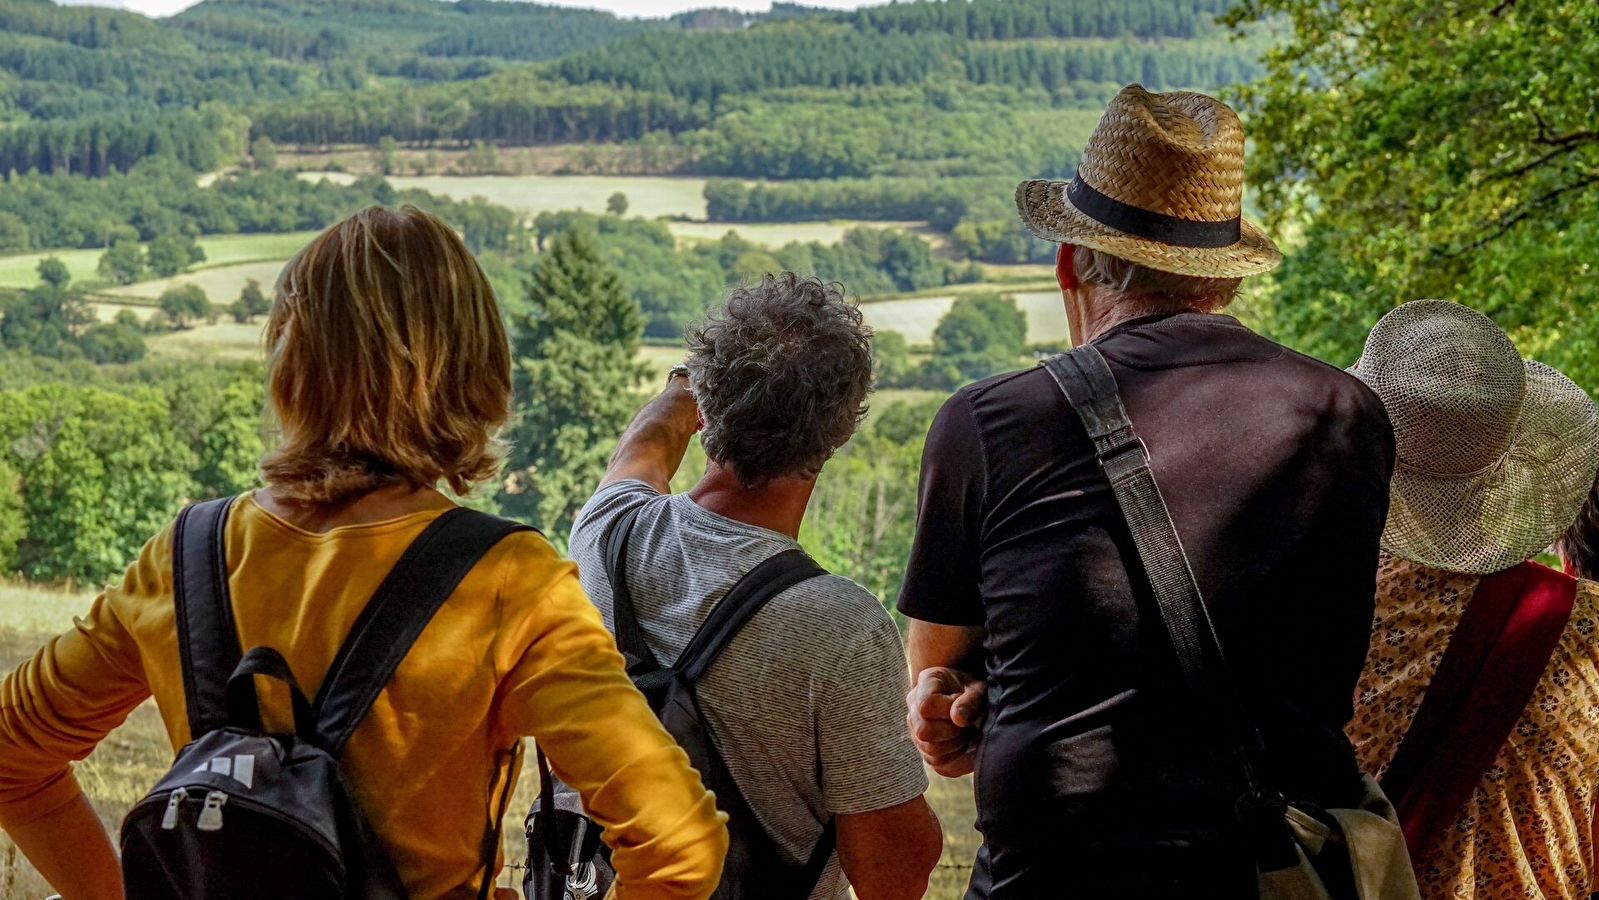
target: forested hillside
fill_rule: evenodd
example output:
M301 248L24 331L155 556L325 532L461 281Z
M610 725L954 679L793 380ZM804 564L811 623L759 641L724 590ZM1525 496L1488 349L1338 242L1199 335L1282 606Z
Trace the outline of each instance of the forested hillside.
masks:
M1037 272L996 276L982 265L1042 261L1050 248L1022 231L1008 198L1018 178L1069 175L1105 101L1125 83L1214 90L1257 74L1259 54L1277 39L1266 25L1235 41L1212 21L1227 0L924 0L841 13L782 3L763 15L708 9L651 21L502 0L207 0L168 20L36 0L0 0L0 269L11 265L0 302L0 429L15 436L55 415L99 415L108 425L50 446L131 475L78 486L81 502L59 503L53 457L14 440L0 451L0 476L28 484L21 508L0 508L0 564L39 579L107 577L154 521L130 516L96 529L100 498L124 492L164 511L181 498L247 488L260 443L257 371L186 367L173 361L190 332L258 329L286 236L302 236L367 203L415 203L446 218L480 258L516 330L553 298L534 296L546 265L604 268L616 302L637 309L637 332L607 351L630 357L643 339L669 342L729 284L785 268L820 274L866 296L925 295L932 311L915 346L891 329L879 341L883 385L920 402L895 408L838 459L808 537L832 564L886 595L894 589L913 496L919 435L940 391L1020 361L1028 344L1028 320L1002 286L1037 280ZM449 175L514 178L500 157L541 150L566 157L569 174L598 172L591 160L630 160L603 212L551 207L523 216L491 198L450 199ZM550 449L524 434L525 454L490 505L567 522L605 448ZM628 215L627 174L702 178L710 227L687 239L674 223ZM571 410L627 405L633 363L620 361L616 381L563 380ZM251 274L216 296L187 281L230 261ZM339 169L355 152L362 177L314 181L303 168ZM428 189L398 189L393 177L414 168ZM571 423L595 442L616 422ZM560 473L529 487L527 471ZM154 442L124 440L128 429L156 436ZM760 241L732 229L766 229Z
M206 0L163 23L167 26L222 44L262 51L282 59L300 61L342 58L358 60L383 74L399 74L404 63L416 64L412 57L544 60L660 26L622 19L604 12L494 0L232 0ZM454 71L441 66L436 72Z
M935 222L963 254L999 263L1036 258L1048 249L1023 234L995 185L1026 176L1067 176L1103 102L1124 83L1212 89L1252 78L1271 36L1261 30L1238 42L1212 22L1226 0L932 0L836 13L782 3L763 16L711 10L660 20L626 20L604 13L494 0L209 0L159 23L117 11L56 7L47 0L0 0L0 118L0 172L103 176L128 172L150 156L174 159L200 173L241 161L262 140L303 147L381 143L446 148L536 147L558 145L633 147L654 171L774 182L764 187L716 185L707 197L713 217L729 222L890 216Z

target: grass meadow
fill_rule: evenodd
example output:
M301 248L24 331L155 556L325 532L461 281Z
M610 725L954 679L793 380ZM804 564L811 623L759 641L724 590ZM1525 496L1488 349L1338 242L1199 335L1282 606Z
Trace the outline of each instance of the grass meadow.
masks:
M172 749L154 701L146 701L87 758L75 767L76 776L113 836L126 812L165 771L172 759ZM85 594L13 585L0 585L0 671L8 671L34 654L53 635L72 627L73 617L87 610L93 598ZM953 781L933 775L929 797L945 826L945 854L933 876L926 900L959 900L963 895L979 839L971 827L975 815L969 777ZM53 893L4 835L0 833L0 900L37 900ZM506 820L505 852L508 865L524 860L526 849L520 822L537 789L525 770ZM499 879L502 886L520 886L520 872L508 866Z
M286 264L288 257L277 259L203 268L169 278L145 281L98 291L96 296L136 304L154 304L165 291L177 285L192 284L200 286L213 304L224 305L233 302L239 295L248 280L254 279L269 296L277 277Z
M287 260L314 236L316 232L295 232L280 234L218 235L197 239L207 258L195 272L180 278L197 276L207 270L232 267L245 263L257 263ZM45 258L56 257L66 264L75 282L101 283L97 268L103 248L51 250L5 257L0 257L0 287L26 288L38 285L37 266ZM112 288L108 293L117 293L128 288ZM239 278L237 284L242 287L243 279ZM143 284L130 287L142 288Z
M262 358L263 319L250 324L237 324L225 315L213 323L151 336L147 342L152 358L201 361L209 359L245 360ZM101 320L109 320L125 309L142 319L151 315L153 301L166 286L178 283L199 283L215 304L226 304L236 297L247 274L269 287L281 263L244 265L202 271L158 282L147 282L102 295L92 305ZM937 323L953 303L956 295L948 293L936 296L903 297L879 300L866 297L861 306L867 323L876 329L900 331L912 347L930 347ZM1028 343L1064 343L1069 337L1058 291L1015 291L1004 283L959 288L1000 291L1013 295L1028 319ZM682 347L652 344L642 347L639 358L651 371L644 388L651 391L662 382L669 367L683 358ZM877 407L889 402L884 391L873 400Z

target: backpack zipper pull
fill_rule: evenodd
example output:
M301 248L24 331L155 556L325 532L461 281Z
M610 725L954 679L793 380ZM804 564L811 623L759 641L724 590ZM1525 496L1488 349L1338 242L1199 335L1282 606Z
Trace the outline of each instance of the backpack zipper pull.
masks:
M171 792L161 823L161 829L166 830L172 830L176 828L181 805L188 797L186 789L180 787Z
M197 827L200 831L219 831L223 828L222 806L228 801L228 795L221 791L213 790L206 795L205 804L198 818Z

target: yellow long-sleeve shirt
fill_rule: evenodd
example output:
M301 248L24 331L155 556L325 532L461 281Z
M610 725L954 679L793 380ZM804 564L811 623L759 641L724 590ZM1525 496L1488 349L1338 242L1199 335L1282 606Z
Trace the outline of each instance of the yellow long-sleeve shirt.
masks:
M538 535L520 532L504 540L476 566L432 620L349 742L341 758L354 791L415 900L474 896L482 873L480 851L496 776L517 739L533 736L565 783L576 788L613 845L619 900L703 900L716 885L727 843L725 820L689 763L628 680L613 640L579 585L575 568ZM120 583L102 594L74 629L54 639L0 683L0 828L24 824L59 808L79 795L69 762L83 758L140 703L153 694L175 749L189 741L171 584L172 532L170 526L148 543ZM308 694L314 694L345 635L388 571L438 511L314 534L270 514L246 495L233 505L225 540L233 606L243 648L268 644L283 653ZM282 690L261 691L267 727L289 730L292 720Z

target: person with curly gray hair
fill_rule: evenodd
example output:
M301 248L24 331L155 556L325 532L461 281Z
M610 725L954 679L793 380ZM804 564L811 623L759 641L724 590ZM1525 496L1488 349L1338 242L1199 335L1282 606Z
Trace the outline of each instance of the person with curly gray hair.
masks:
M664 392L644 406L622 437L599 488L576 519L569 547L586 590L615 632L618 608L631 609L648 652L664 665L674 665L725 599L761 580L775 558L801 550L797 536L822 465L855 433L872 386L871 332L841 286L786 272L730 291L718 306L687 329L688 361L673 369ZM908 663L896 627L878 598L845 577L823 573L777 591L740 627L695 685L700 713L738 792L773 845L815 887L794 895L817 900L844 900L852 889L861 900L909 900L922 896L943 844L938 822L923 798L928 780L903 724ZM671 494L669 484L697 430L708 458L705 474L688 493ZM741 876L730 863L722 888Z

